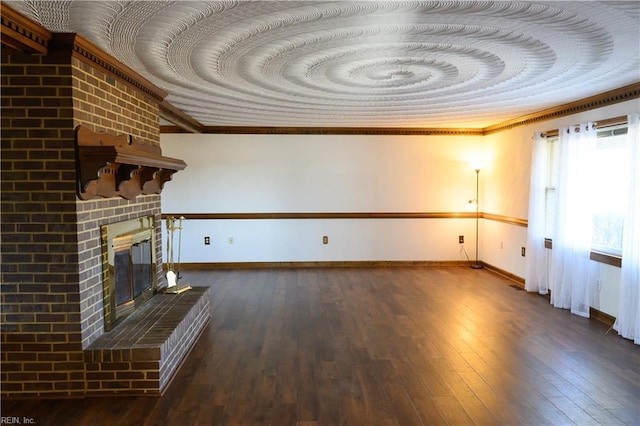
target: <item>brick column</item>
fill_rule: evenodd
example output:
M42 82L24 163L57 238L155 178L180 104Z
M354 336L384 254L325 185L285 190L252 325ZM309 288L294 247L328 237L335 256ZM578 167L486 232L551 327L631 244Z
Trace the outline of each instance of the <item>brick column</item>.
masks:
M77 396L86 394L84 349L104 333L102 309L102 252L100 227L105 224L152 215L160 226L160 195L140 196L131 201L117 198L82 201L76 195L75 149L74 130L80 123L98 132L105 131L114 134L129 134L149 144L159 144L159 100L126 75L110 73L105 64L95 64L79 55L72 40L64 49L45 54L2 54L2 137L1 154L2 162L1 257L2 277L1 300L1 336L0 375L3 396ZM158 231L156 241L158 279L162 274L161 239Z
M2 55L2 168L1 172L2 188L2 245L1 249L2 281L1 367L2 393L51 393L73 394L84 390L84 371L80 323L78 248L75 184L75 164L71 64L67 58L37 55Z

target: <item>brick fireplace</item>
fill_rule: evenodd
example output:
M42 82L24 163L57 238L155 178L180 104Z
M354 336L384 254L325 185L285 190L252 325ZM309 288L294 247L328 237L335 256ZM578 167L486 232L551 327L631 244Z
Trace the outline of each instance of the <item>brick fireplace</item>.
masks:
M207 289L195 289L181 295L154 294L134 315L105 326L105 258L109 254L102 237L106 228L114 224L146 221L156 227L161 223L160 193L141 194L132 199L117 197L79 198L74 129L81 124L94 131L118 135L123 134L159 149L159 108L165 93L74 34L51 34L14 14L3 4L3 40L2 59L2 158L1 264L2 268L1 309L1 377L3 397L71 397L115 394L160 395L210 318ZM141 236L155 255L150 264L152 285L163 286L161 232L150 232ZM16 29L15 39L9 34L11 29Z

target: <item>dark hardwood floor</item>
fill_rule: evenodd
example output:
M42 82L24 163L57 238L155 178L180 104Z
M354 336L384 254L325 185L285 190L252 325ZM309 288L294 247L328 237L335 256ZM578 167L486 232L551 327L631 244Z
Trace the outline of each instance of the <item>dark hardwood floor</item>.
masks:
M163 397L2 401L2 416L27 416L39 425L404 425L475 424L534 425L636 425L640 424L640 347L608 330L605 325L553 308L544 297L516 290L510 282L490 272L461 267L398 267L390 268L361 268L195 271L184 271L182 283L212 287L213 318Z

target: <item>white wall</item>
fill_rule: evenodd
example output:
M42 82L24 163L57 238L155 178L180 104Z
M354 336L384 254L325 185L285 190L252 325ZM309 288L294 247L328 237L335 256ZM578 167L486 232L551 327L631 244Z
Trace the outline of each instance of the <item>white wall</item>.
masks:
M475 173L472 165L479 160L485 163L480 175L480 211L520 219L527 219L532 137L534 133L577 123L621 116L640 109L639 101L633 100L571 116L514 128L483 137L452 136L235 135L163 134L160 139L164 155L184 159L189 166L165 185L162 196L162 213L243 213L338 212L461 212L466 210L466 201L475 197ZM465 235L468 257L475 257L475 219L371 219L327 220L189 220L184 223L182 262L257 262L347 260L466 260L457 243L457 235ZM526 259L521 256L521 247L526 246L526 227L483 219L480 223L480 260L524 278ZM594 306L611 315L618 315L619 269L595 263L599 282ZM210 236L212 245L203 245L203 236ZM329 245L322 245L323 235L329 236Z
M188 168L176 174L172 182L167 184L162 196L163 211L200 212L364 212L415 211L459 211L475 191L475 174L468 162L482 156L482 137L432 136L257 135L162 134L161 139L163 155L178 157L187 161Z
M292 220L287 219L261 220L186 220L183 225L182 250L181 261L201 263L218 262L289 262L312 261L381 261L390 260L399 261L422 260L467 260L457 242L457 235L466 235L466 247L469 257L473 258L475 247L475 222L468 219L336 219L318 220L314 219ZM203 245L204 236L211 236L211 245ZM329 241L327 245L322 244L322 236L327 236Z
M620 298L620 290L621 268L597 262L591 262L594 273L594 277L595 283L592 283L593 307L614 317L618 317Z
M172 134L161 137L163 155L184 159L188 166L165 185L162 196L162 213L183 213L398 212L465 212L468 199L475 198L475 173L471 164L483 155L482 137L436 136L229 135ZM475 221L470 219L413 219L281 220L188 220L184 225L181 262L232 262L342 260L466 260L458 244L458 235L465 235L466 248L471 259L475 256ZM203 244L204 236L213 237L210 247ZM323 235L329 236L329 244L322 245Z
M487 263L509 272L519 277L525 277L525 266L526 258L521 256L521 248L526 247L527 233L527 227L514 225L496 221L486 220L484 223L483 234L481 241L483 245L482 251L482 260Z

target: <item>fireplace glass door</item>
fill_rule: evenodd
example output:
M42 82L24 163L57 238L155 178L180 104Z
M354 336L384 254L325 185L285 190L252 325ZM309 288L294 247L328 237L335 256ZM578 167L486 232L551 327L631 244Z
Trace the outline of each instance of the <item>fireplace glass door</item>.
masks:
M150 220L148 224L135 222L128 226L128 222L111 225L105 231L105 244L108 255L106 268L104 300L105 326L106 330L110 330L119 322L132 313L154 294L155 288L155 281L156 269L153 243L154 239L154 230Z
M152 266L151 245L149 239L138 243L133 243L128 247L114 252L115 295L116 303L116 309L125 304L132 302L146 290L152 286Z
M139 243L133 244L131 250L132 265L133 269L132 273L133 277L133 297L134 299L141 295L146 290L152 286L152 268L151 245L149 240L146 240Z
M115 299L116 307L120 307L124 304L133 300L133 294L131 288L132 273L131 272L131 259L130 250L121 250L114 253L115 259L114 265L115 285Z

